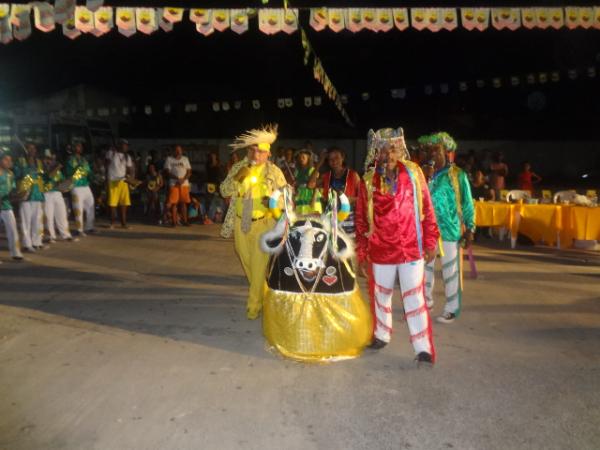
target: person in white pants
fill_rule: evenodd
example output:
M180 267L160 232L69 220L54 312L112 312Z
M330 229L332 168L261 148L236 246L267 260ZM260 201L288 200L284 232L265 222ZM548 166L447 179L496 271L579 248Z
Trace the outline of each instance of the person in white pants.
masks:
M368 275L372 310L374 318L374 334L371 349L381 349L390 342L392 331L392 300L395 284L399 280L404 311L413 347L418 364L432 365L435 360L435 353L431 321L424 297L424 265L435 257L435 250L439 235L431 200L425 179L419 167L408 160L402 129L380 129L378 132L369 131L369 152L366 164L367 169L373 162L376 166L365 173L357 202L355 219L357 252L361 272Z
M23 245L26 251L32 252L46 248L42 242L44 230L43 216L44 190L43 175L44 173L42 161L36 157L37 153L37 147L32 143L26 143L26 149L27 157L22 157L18 159L15 168L15 174L17 181L17 186L21 186L20 190L29 190L28 198L20 203L19 214L21 224L22 240Z
M51 243L56 242L56 231L57 229L61 239L72 241L73 237L70 233L66 207L62 192L58 188L59 183L65 180L61 170L62 166L56 162L56 157L48 148L45 153L44 163L45 167L45 174L44 211L46 219L46 225Z
M87 160L82 156L83 150L83 145L79 142L74 145L75 154L68 160L66 170L67 177L73 178L73 188L71 194L72 205L76 223L78 234L82 236L95 231L94 225L95 219L95 208L94 197L89 185L89 178L91 173L91 169Z
M12 258L19 261L23 259L20 249L19 237L17 229L17 226L10 199L10 193L16 189L14 176L11 170L12 166L12 159L7 148L0 148L0 219L4 226L8 243L9 252Z

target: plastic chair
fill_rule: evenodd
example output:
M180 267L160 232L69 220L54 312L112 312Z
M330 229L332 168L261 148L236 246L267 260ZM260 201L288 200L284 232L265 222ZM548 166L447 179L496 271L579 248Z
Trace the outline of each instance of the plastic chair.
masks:
M560 191L555 194L553 199L553 203L557 204L563 201L567 201L571 202L576 198L577 194L575 190L567 190L563 191Z
M531 195L529 191L521 190L513 190L509 191L506 197L506 201L509 202L514 201L525 200L525 201L531 198Z

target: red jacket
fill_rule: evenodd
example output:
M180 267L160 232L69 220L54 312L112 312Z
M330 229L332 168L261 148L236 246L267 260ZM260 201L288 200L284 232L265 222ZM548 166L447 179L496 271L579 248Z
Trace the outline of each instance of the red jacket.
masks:
M411 164L413 177L418 177L418 183L413 183L411 176L404 163L398 163L399 170L397 191L395 195L391 193L381 193L381 177L375 173L369 183L362 181L356 207L355 219L357 252L359 261L369 260L371 262L381 264L400 264L415 261L423 258L422 251L434 249L438 243L439 233L427 184L421 171L417 166ZM373 222L372 233L369 237L369 211L368 203L369 197L367 189L371 189L373 205ZM414 194L413 185L420 186L421 192L422 213L423 217L417 217L419 213L418 201Z

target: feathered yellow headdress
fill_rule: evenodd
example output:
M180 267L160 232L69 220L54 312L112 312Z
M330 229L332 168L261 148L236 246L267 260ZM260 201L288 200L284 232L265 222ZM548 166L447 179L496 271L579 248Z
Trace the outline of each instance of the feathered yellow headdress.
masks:
M270 151L271 144L277 139L278 124L273 125L267 125L259 129L250 130L243 134L235 138L234 142L229 145L234 151L240 149L246 148L255 145L257 145L260 150L266 151Z

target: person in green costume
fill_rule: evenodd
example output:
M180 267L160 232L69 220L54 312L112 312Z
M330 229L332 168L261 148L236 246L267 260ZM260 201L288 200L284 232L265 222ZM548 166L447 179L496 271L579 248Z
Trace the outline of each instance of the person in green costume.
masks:
M301 149L297 151L295 156L296 162L294 174L295 199L295 209L297 214L306 215L315 212L313 207L314 189L309 187L309 181L315 169L312 163L312 152L306 149Z
M74 241L70 232L66 206L62 193L59 188L61 183L65 180L62 170L62 165L57 162L56 157L50 149L46 149L44 155L44 166L45 172L44 176L45 186L44 198L45 196L44 210L46 221L46 225L51 243L56 243L56 230L62 240Z
M12 160L9 149L5 147L0 147L0 220L3 222L8 243L9 253L14 260L21 261L23 257L20 250L19 238L16 221L11 202L11 195L16 189L15 178L11 170L12 166Z
M77 141L74 146L74 155L68 160L66 168L66 175L73 180L73 188L71 192L71 198L77 229L79 236L86 236L86 233L94 232L95 212L95 206L94 197L90 188L91 167L89 163L83 155L83 144Z
M438 323L451 323L460 315L463 292L462 277L462 247L468 248L471 244L475 230L475 210L467 175L464 171L449 161L448 154L455 152L457 147L455 140L448 133L439 132L431 135L420 137L419 144L427 150L428 159L433 166L434 172L429 182L429 186L437 221L441 236L440 252L443 278L445 289L446 303L442 315L437 318ZM427 264L425 272L426 278L425 292L428 308L433 308L434 267L435 259Z

